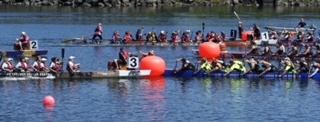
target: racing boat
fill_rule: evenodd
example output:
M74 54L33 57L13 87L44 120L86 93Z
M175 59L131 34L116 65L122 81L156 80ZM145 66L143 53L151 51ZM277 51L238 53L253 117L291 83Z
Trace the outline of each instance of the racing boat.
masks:
M106 78L129 78L140 77L149 76L151 72L151 70L119 70L117 71L111 71L91 72L75 72L72 77L68 72L51 73L43 72L0 72L0 80L18 80L37 79L73 79L71 78L80 79L78 78L82 79L89 78L87 79Z
M0 54L5 57L19 57L24 56L28 57L35 56L47 55L48 51L49 50L42 50L37 48L39 48L38 43L38 41L36 40L31 40L29 45L28 45L29 47L25 50L17 50L15 49L16 45L14 45L14 49L16 50L6 51L0 51Z
M219 71L211 73L200 72L196 74L194 74L194 71L190 70L185 71L181 71L177 73L174 73L174 70L170 69L167 69L165 72L164 76L167 77L214 77L218 78L225 77L223 76L227 73L223 71ZM245 75L242 74L244 73L238 72L232 72L226 77L239 78L258 78L259 73L249 73ZM290 73L286 73L282 78L290 79L293 78L308 79L309 77L308 73L296 74ZM263 78L278 78L281 76L281 72L270 72L260 77ZM316 79L320 79L320 73L317 73L311 78Z
M313 32L317 29L316 28L315 26L305 27L294 27L296 28L292 27L285 27L271 26L265 26L267 27L263 27L268 30L272 30L275 31L280 32L284 30L286 30L290 32L300 32L298 31L306 32L310 32L315 33Z

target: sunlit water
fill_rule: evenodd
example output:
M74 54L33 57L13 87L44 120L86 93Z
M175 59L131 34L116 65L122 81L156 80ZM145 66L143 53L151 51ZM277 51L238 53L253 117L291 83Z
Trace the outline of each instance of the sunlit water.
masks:
M78 80L73 81L63 80L0 81L0 121L202 121L319 121L318 115L319 111L319 85L317 81L309 80L310 81L267 79L221 79L215 78L201 79L161 78L147 79L128 79ZM0 6L0 26L1 30L0 37L1 50L12 50L12 45L23 30L27 32L31 38L40 41L40 48L49 50L48 57L56 56L61 57L61 47L66 49L65 62L70 55L76 56L76 61L82 64L81 71L106 71L106 61L118 58L119 47L67 47L60 45L60 41L71 38L91 35L97 23L101 22L104 26L104 38L111 38L112 32L119 31L123 34L126 30L134 33L139 28L144 27L147 32L154 29L158 32L164 30L171 32L179 29L183 30L190 29L194 31L202 30L202 23L205 23L205 32L212 31L218 32L223 31L229 33L230 29L236 29L238 19L234 16L233 11L237 11L240 17L245 24L247 29L254 23L258 23L261 27L269 25L282 26L295 26L301 17L306 18L307 22L319 26L319 9L313 8L279 8L275 9L267 8L262 9L254 8L184 8L178 9L158 8L52 8L38 7L34 8L24 7ZM167 62L167 67L173 67L176 58L184 57L195 63L196 59L191 50L197 47L124 47L128 51L137 53L141 50L146 52L152 49ZM45 95L51 95L56 98L57 106L50 110L45 109L42 105L42 101ZM243 51L243 48L229 48L229 50Z

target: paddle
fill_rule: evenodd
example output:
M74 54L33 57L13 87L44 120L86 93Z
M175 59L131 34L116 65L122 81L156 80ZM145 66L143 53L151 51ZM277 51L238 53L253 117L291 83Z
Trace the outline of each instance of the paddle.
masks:
M175 71L177 67L178 60L176 60L174 69L173 70Z
M202 32L204 36L205 23L202 23Z
M63 47L61 50L61 55L62 61L63 61L65 54L65 49Z
M240 22L241 20L237 13L234 11L235 16L237 17Z

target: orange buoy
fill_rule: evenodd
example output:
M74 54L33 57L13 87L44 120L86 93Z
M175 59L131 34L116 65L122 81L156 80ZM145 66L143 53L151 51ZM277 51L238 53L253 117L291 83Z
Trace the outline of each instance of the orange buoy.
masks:
M51 107L55 106L55 99L51 96L46 96L43 101L43 105L47 107Z
M218 44L211 42L204 42L206 43L202 43L199 48L199 53L202 58L205 58L209 60L215 58L215 59L219 59L221 51L220 52L220 48L219 44Z
M162 76L164 73L166 68L166 64L164 60L160 57L156 56L148 56L146 57L145 57L141 60L140 67L141 70L151 70L151 72L150 76Z

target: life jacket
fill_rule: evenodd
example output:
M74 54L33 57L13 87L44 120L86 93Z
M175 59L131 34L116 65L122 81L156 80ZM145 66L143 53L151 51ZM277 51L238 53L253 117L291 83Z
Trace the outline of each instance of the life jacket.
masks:
M127 61L129 57L129 52L125 51L124 52L124 57Z
M131 35L127 34L126 36L125 34L125 41L132 41L132 39Z
M70 60L67 64L67 68L66 66L67 71L73 70L77 70L78 68L73 62L73 66L71 68L73 69L70 69Z
M291 65L286 65L285 70L288 72L293 73L297 73L297 72L293 66Z
M232 66L233 69L239 71L245 72L246 68L245 70L245 67L242 62L238 61L234 61L234 64Z
M297 36L297 40L299 41L303 41L303 35L299 34Z
M30 41L28 36L26 34L25 36L23 35L20 39L21 42L24 43L28 43Z
M53 65L55 66L51 67L51 69L56 70L60 70L61 68L57 63L51 62L55 64Z
M213 38L213 34L212 33L208 33L206 37L208 39L206 40L211 40Z
M212 71L213 69L212 65L208 62L206 61L205 63L201 65L201 67L206 73L207 71L207 73Z
M41 63L37 62L36 61L37 65L33 67L39 71L41 71L42 67L41 68Z
M160 34L159 37L160 41L162 41L162 42L166 40L167 38L165 34Z
M98 26L95 30L95 35L101 35L103 31L101 26Z
M200 34L196 36L196 41L202 41L203 39L202 34Z
M148 38L149 41L152 42L156 41L156 35L153 33L151 34L150 35Z
M7 65L6 69L13 70L14 68L13 64L11 63L3 62L7 64ZM3 65L3 64L2 63L2 65ZM1 67L2 69L2 66Z
M115 41L119 41L120 39L120 35L118 34L114 34L113 37L114 42Z
M183 42L190 42L191 41L189 35L190 34L184 34L182 38Z
M179 35L172 35L172 42L180 42L180 40Z
M27 63L23 62L20 62L21 64L20 68L26 71L26 69L27 71L29 67L28 67Z

